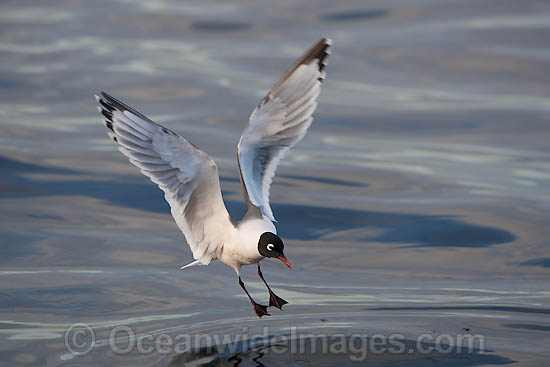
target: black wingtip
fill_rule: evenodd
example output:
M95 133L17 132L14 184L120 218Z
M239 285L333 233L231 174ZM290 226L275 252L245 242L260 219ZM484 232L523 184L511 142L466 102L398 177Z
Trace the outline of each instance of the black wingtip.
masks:
M101 111L102 115L110 121L112 121L113 118L113 114L107 110L103 109Z
M101 91L100 93L103 101L113 109L117 109L121 111L121 112L128 111L137 116L147 121L156 125L156 123L135 109L127 105L123 102L103 91Z
M110 121L106 121L105 124L107 128L113 132L114 132L113 123Z
M100 92L103 101L112 108L114 109L114 108L118 109L122 111L129 109L125 104L110 95L103 91Z
M328 38L323 38L311 49L312 55L310 59L318 59L319 71L322 73L327 64L327 59L330 54L330 48L332 45L332 40Z
M96 100L99 105L98 110L102 115L105 119L103 121L106 127L114 133L113 122L113 111L115 111L115 108L104 101L104 99L98 95L94 95L94 96ZM103 92L100 93L103 95Z
M330 48L332 44L331 39L327 38L322 38L314 45L297 61L296 66L303 64L308 64L312 61L316 59L318 63L320 72L322 72L326 65L326 60L330 52Z
M328 38L322 38L315 44L298 59L287 71L283 76L277 83L272 90L276 90L300 65L306 64L306 65L310 64L313 60L317 60L318 67L321 74L319 80L321 83L324 79L324 70L327 64L326 60L330 53L330 48L332 44L332 40Z
M106 110L110 112L112 112L116 109L114 107L106 103L103 99L99 99L98 101L101 106Z

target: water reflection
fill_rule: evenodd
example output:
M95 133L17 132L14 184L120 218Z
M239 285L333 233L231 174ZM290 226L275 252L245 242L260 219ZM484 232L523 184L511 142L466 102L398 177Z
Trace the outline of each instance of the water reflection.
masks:
M437 346L432 343L422 343L420 348L414 340L401 340L398 348L395 343L390 343L365 337L364 338L319 333L317 337L291 339L288 335L270 337L266 340L248 340L230 345L217 345L200 347L174 357L167 365L171 367L184 366L255 366L259 367L294 366L356 366L359 362L381 366L405 365L411 367L444 366L469 366L502 365L517 363L515 360L486 351L474 348L468 350L444 344Z
M467 223L451 216L410 214L356 210L274 203L272 207L280 218L301 217L301 222L286 220L279 223L279 231L287 238L299 240L309 240L322 239L325 234L361 228L365 228L365 235L357 238L358 240L401 244L418 247L485 247L515 241L515 236L506 230ZM66 181L53 179L46 180L33 180L29 174L38 173L47 173L65 175L78 173L75 171L18 162L3 157L0 163L8 173L7 177L26 188L23 193L28 196L86 196L107 201L113 205L161 213L169 213L170 209L156 186L143 179L126 180L119 178L115 181L98 181L80 180L72 177ZM247 211L244 202L226 200L227 208L237 219ZM306 178L310 181L348 186L355 185L342 180ZM376 229L377 235L372 235L372 229ZM231 191L224 191L224 195L230 195ZM227 180L236 182L237 178ZM7 195L18 194L13 191Z
M488 311L514 312L532 314L550 314L550 309L544 308L534 308L522 307L504 306L497 305L493 306L429 306L413 307L409 306L405 307L396 307L386 308L382 307L374 308L370 308L368 309L383 311L383 310L390 311L411 311L434 310L440 311L447 310L465 310Z
M332 22L350 21L365 20L369 20L378 18L386 16L389 14L389 10L384 9L366 10L358 9L342 12L337 12L323 15L319 18L322 20Z
M535 266L547 268L550 267L550 258L537 258L533 259L530 259L519 264L522 266Z
M535 331L550 332L550 326L548 325L527 324L515 323L507 323L502 325L504 327L527 330Z
M233 31L244 30L251 28L252 24L232 22L210 21L201 21L199 22L194 22L190 25L193 29L202 31L221 32Z

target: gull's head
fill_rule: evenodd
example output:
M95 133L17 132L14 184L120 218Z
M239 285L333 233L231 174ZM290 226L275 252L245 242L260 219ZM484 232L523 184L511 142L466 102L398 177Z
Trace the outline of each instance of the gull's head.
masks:
M283 262L291 270L291 264L285 256L283 251L284 247L283 241L277 235L270 232L266 232L261 235L258 244L258 250L261 255L265 257L272 258L276 258Z

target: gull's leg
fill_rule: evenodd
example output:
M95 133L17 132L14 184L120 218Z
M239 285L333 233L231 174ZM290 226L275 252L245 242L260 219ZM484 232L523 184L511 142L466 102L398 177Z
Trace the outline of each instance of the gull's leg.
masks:
M266 315L270 316L270 315L267 311L267 306L266 306L256 303L250 295L241 279L240 275L239 277L239 284L241 287L245 292L249 298L251 302L258 317L262 318L261 317Z
M270 298L269 306L273 306L276 307L281 310L283 306L284 305L288 303L287 301L277 296L270 288L263 276L263 275L261 271L260 264L258 261L258 274L263 281L267 288L269 292Z

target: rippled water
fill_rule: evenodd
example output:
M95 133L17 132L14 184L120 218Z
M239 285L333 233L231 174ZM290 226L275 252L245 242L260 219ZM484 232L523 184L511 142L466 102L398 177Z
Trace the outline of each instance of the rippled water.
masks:
M293 331L329 336L362 334L403 335L406 352L369 354L366 360L374 365L459 366L506 364L541 366L549 357L550 196L550 5L544 1L447 1L249 2L186 2L121 0L112 2L2 2L0 14L0 366L23 365L243 365L287 366L342 365L352 363L353 352L323 353L307 345L299 352L277 350L283 337L296 342L307 339ZM294 59L323 35L333 39L334 46L315 121L306 138L284 158L272 187L273 208L294 269L290 273L282 264L268 261L261 266L269 283L289 304L266 319L257 320L231 269L219 263L180 271L178 267L191 261L191 253L172 219L161 192L137 172L107 139L91 95L104 89L205 149L218 163L227 207L235 218L244 214L234 148L250 111ZM119 325L131 327L136 336L167 337L207 335L232 337L213 348L117 353L109 345L109 334ZM419 334L435 335L473 333L484 337L486 352L408 353ZM75 356L65 346L67 328L75 322L90 325L96 341L87 355ZM244 279L255 298L266 303L267 294L253 267L244 270ZM121 344L137 341L119 336Z

